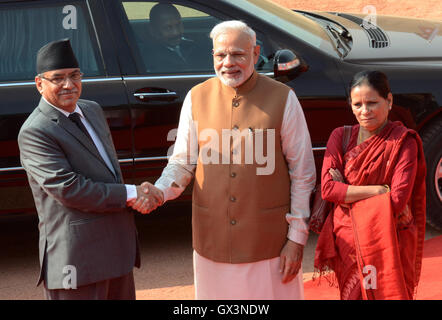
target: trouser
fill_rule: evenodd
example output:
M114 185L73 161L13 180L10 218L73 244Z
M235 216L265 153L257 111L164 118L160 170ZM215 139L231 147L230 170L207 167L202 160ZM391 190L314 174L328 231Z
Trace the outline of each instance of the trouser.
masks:
M135 289L133 273L132 270L129 274L116 278L102 281L79 287L76 289L47 289L45 284L44 287L45 298L48 300L135 300Z
M195 300L304 300L304 294L303 275L301 267L295 278L288 283L282 284L282 275L279 271L280 267L280 257L266 259L254 262L235 264L215 262L200 255L194 249L194 268Z

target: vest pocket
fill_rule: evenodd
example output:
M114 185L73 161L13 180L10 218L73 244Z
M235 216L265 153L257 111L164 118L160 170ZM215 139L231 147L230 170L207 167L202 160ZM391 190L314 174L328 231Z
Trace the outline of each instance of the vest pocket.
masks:
M193 202L192 204L193 210L194 211L198 211L198 213L209 214L209 208L204 206L199 205Z
M282 212L289 213L290 211L290 206L287 204L283 205L281 205L269 208L265 208L260 210L261 213L264 214L277 214Z

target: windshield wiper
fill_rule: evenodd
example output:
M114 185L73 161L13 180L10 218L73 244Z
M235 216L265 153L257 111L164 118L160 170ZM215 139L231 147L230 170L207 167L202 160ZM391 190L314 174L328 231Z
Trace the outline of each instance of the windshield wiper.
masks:
M334 21L316 14L304 11L296 10L296 12L300 13L315 21L319 24L324 28L334 44L339 55L342 59L350 52L352 44L352 39L351 35L346 28Z
M334 43L341 58L343 58L350 52L351 48L347 43L351 43L351 36L350 39L345 35L345 31L348 35L348 33L345 29L344 33L343 33L338 29L334 27L330 24L326 24L325 28L331 36L332 40Z

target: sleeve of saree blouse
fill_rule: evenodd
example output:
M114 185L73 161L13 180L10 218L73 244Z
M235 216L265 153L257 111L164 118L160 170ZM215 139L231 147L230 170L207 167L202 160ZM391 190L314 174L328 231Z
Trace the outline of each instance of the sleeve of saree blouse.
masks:
M327 143L327 147L325 152L321 174L321 191L323 199L337 203L341 203L345 201L348 185L341 182L333 181L332 177L329 172L329 168L338 169L343 176L344 172L344 163L342 153L342 142L344 130L343 127L339 127L332 132Z
M416 142L414 138L409 135L404 142L399 152L398 161L395 167L394 174L392 178L391 189L391 200L394 212L402 212L410 198L415 181L418 163L417 158L418 151Z

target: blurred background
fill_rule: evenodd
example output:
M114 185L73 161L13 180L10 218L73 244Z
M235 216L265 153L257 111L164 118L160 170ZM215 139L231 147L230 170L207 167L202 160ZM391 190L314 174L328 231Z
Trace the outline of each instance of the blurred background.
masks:
M442 1L438 0L423 0L418 2L414 0L336 0L301 0L274 0L272 1L291 9L301 10L324 11L334 11L350 13L364 13L364 7L368 6L372 6L376 9L376 13L380 15L390 15L437 20L442 20Z

